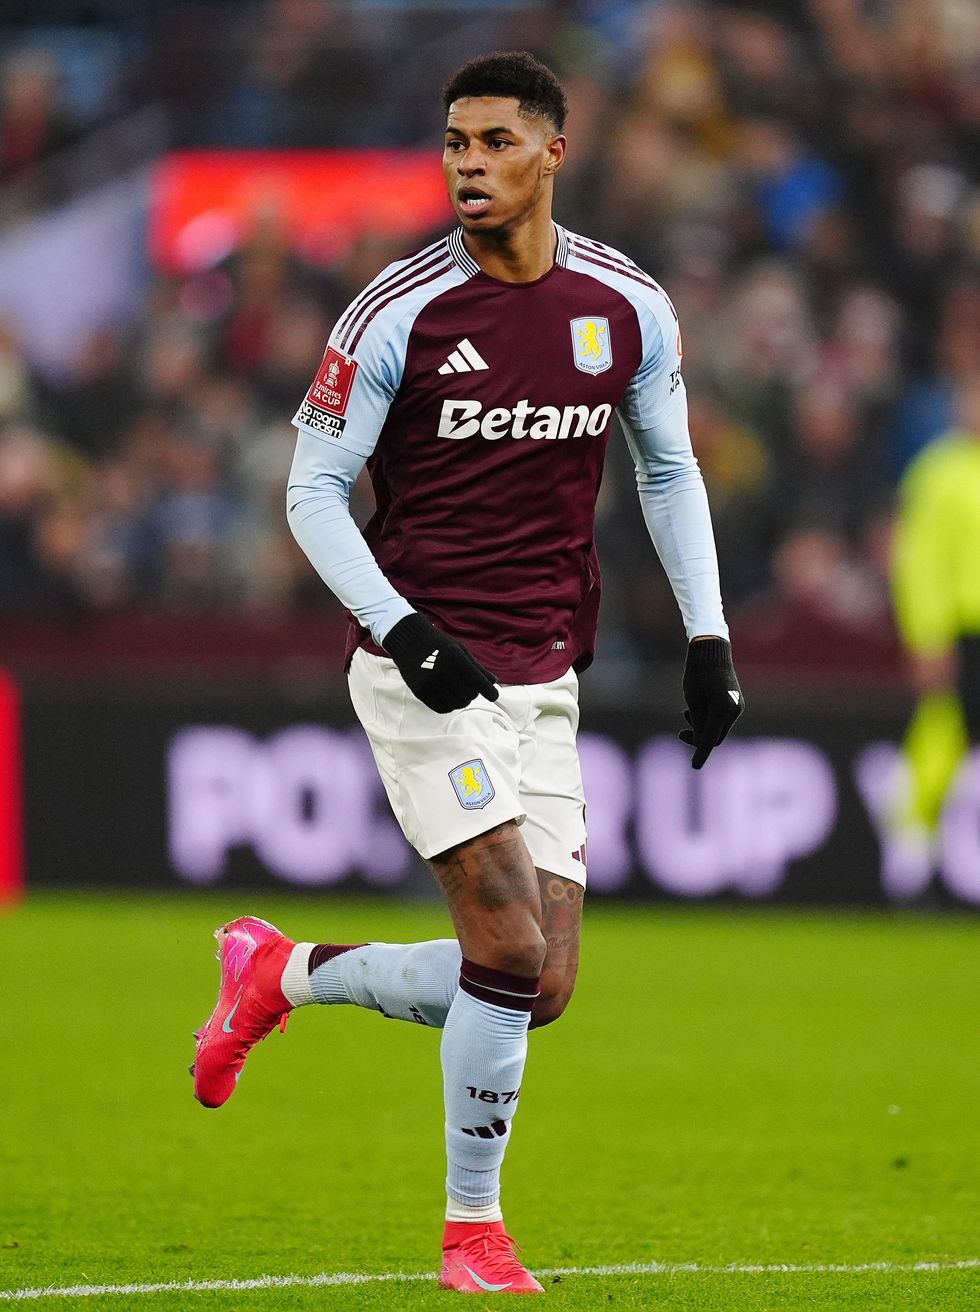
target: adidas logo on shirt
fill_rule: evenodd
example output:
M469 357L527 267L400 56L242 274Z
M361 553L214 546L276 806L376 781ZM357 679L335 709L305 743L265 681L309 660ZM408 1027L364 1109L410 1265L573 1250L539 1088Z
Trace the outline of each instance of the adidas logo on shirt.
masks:
M433 670L439 653L439 649L435 649L421 664L421 669L429 670Z
M462 373L479 370L488 370L489 366L480 355L469 339L464 339L457 343L457 347L449 356L447 361L438 370L439 375L447 375L455 373Z

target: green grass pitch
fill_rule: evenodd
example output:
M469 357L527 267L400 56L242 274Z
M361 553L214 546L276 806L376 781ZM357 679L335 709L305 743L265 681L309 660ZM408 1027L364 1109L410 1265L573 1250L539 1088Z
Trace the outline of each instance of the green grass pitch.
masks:
M504 1181L507 1220L532 1269L689 1262L711 1270L546 1277L547 1305L555 1309L930 1309L980 1308L980 1268L910 1272L915 1262L980 1259L980 1081L978 1059L980 921L954 916L845 915L596 906L588 909L579 993L561 1024L535 1035ZM433 1271L438 1261L443 1173L438 1034L349 1008L306 1008L255 1051L232 1102L218 1112L201 1109L191 1096L192 1030L209 1014L218 987L212 928L245 909L266 916L297 937L349 940L434 937L448 932L442 909L415 904L201 896L148 899L49 894L0 919L0 1292L36 1287L250 1279L261 1276ZM449 1308L464 1298L416 1281L341 1287L117 1294L30 1302L41 1309L330 1309ZM888 1263L874 1272L726 1272L726 1264L857 1265Z

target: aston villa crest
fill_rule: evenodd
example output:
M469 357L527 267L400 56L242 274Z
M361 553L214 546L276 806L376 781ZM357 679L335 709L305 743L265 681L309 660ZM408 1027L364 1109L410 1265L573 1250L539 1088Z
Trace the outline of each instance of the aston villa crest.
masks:
M460 803L465 810L481 809L489 803L495 795L495 791L481 759L475 759L463 763L449 772L449 777Z
M606 317L581 317L570 321L573 349L573 358L576 368L593 375L598 374L610 368L613 362L609 324Z

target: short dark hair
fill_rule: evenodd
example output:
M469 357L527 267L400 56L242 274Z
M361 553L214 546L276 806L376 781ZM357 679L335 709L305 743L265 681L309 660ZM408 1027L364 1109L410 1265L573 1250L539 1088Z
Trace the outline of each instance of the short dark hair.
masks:
M446 112L455 100L469 96L480 97L487 96L517 99L522 116L537 115L548 119L559 132L563 129L567 113L567 102L562 86L554 72L525 50L489 54L469 61L452 74L443 89L443 107Z

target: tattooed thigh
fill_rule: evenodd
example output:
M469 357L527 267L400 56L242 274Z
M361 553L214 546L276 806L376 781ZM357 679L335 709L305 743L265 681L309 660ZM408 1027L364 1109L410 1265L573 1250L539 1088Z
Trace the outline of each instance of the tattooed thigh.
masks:
M430 859L429 863L451 907L465 903L491 910L499 909L514 903L537 903L537 895L533 867L517 825L511 820L447 852Z

